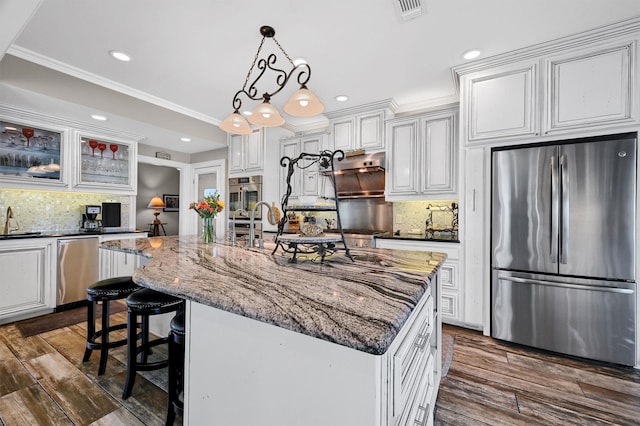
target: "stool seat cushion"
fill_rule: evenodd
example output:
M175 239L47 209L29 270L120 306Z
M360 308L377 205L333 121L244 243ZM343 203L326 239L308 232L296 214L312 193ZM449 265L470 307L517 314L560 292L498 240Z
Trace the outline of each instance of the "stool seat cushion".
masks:
M170 328L172 332L182 335L186 334L185 333L185 324L184 311L180 311L182 312L177 313L172 319L170 323Z
M182 303L183 299L171 295L146 288L142 288L142 289L131 294L127 298L127 308L140 310L153 309L163 307L169 307L173 305L178 305Z
M126 295L140 289L133 281L131 276L124 277L118 277L101 280L91 285L87 289L87 294L90 296L107 296Z

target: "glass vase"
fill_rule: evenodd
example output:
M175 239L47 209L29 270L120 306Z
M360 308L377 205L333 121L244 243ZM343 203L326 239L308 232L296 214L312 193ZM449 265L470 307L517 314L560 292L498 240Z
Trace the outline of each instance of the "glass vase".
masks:
M202 242L206 244L210 244L215 242L215 237L214 218L203 218L203 227Z

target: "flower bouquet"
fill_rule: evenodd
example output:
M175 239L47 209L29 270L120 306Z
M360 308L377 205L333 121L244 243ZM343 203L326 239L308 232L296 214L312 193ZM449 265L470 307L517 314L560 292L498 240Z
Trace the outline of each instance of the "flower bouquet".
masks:
M197 203L193 202L189 204L189 209L193 209L204 221L203 236L203 243L211 243L215 241L215 234L213 226L213 221L218 213L222 211L224 207L224 202L219 199L220 194L207 196L202 200Z

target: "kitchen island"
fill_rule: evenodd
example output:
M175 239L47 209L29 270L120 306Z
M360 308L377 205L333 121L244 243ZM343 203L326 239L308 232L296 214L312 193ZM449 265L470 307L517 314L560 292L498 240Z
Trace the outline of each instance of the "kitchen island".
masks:
M271 255L272 248L244 248L223 244L204 245L194 237L167 237L104 242L103 248L141 254L150 260L134 273L134 280L140 285L187 299L187 345L185 382L185 420L186 424L335 425L390 425L432 421L440 374L440 350L441 324L438 312L438 269L447 256L435 253L373 249L352 249L355 262L338 253L322 263L308 258L291 265L288 255Z

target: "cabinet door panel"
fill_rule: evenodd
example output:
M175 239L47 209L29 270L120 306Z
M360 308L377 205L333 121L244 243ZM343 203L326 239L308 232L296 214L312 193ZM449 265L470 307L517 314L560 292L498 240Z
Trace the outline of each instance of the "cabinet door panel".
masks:
M332 132L333 146L334 150L339 150L348 151L354 149L355 145L355 120L352 118L347 120L333 122L332 127Z
M530 135L536 134L537 130L536 117L536 68L535 64L527 68L507 71L497 74L475 78L470 81L467 121L468 140L473 141L503 137Z
M284 141L281 146L281 157L287 156L291 159L295 159L300 153L300 145L299 140ZM300 179L301 173L294 173L291 178L291 183L292 192L289 196L298 196L300 192ZM285 194L287 187L286 179L288 171L286 167L280 167L280 194L281 198Z
M245 162L244 166L246 171L257 171L263 169L263 143L262 132L258 131L246 136L244 147L244 152Z
M422 126L424 141L421 164L423 168L422 189L423 192L431 192L452 191L454 179L453 172L454 151L453 136L453 121L452 117L449 117L441 119L424 121Z
M242 152L243 148L243 135L229 135L228 144L229 142L229 172L238 172L243 170L243 156Z
M389 151L389 167L390 171L387 175L387 192L400 193L413 194L417 193L417 164L415 152L417 154L417 121L413 120L409 122L391 125L387 132L391 135Z
M384 148L383 127L383 113L376 113L376 114L364 116L358 118L358 139L360 142L360 148L369 149Z
M625 121L630 119L631 111L631 65L630 52L634 45L632 44L596 52L581 56L548 61L547 68L550 81L548 88L548 99L550 103L547 118L549 131L566 128L592 126L608 122Z
M23 317L31 311L35 312L47 308L48 302L47 291L51 282L51 278L47 273L47 257L50 253L50 247L13 247L5 249L0 249L0 268L3 272L3 277L0 281L0 323L6 322L21 315Z

